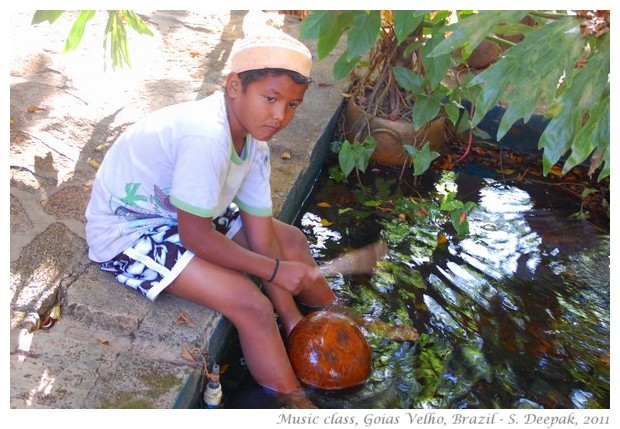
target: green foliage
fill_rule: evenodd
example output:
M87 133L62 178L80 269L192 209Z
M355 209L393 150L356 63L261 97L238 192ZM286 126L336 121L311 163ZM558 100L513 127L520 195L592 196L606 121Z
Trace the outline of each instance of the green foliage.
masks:
M370 160L370 158L376 147L377 143L375 139L370 135L366 142L363 144L357 141L350 143L347 139L343 142L338 152L339 165L346 179L354 169L358 175L361 172L365 172Z
M497 140L501 139L518 120L526 122L536 113L545 112L549 122L539 141L539 146L543 151L543 174L547 175L555 164L563 162L563 175L579 164L590 160L590 175L598 174L599 181L610 175L610 134L609 127L610 105L610 54L609 11L582 11L578 14L517 10L457 11L457 23L449 22L450 11L321 11L311 12L302 25L301 38L317 38L319 59L325 58L346 34L346 48L334 65L334 75L338 80L350 76L352 96L369 103L364 106L369 113L386 116L400 112L410 111L413 125L417 131L438 115L443 114L462 131L475 128L489 111L499 104L508 106L497 131ZM457 80L456 85L446 85L444 79L455 64L456 52L460 52L461 60L466 60L483 40L497 41L505 50L498 61L472 79ZM466 99L474 103L472 119L458 122L462 110L461 101ZM518 43L506 40L511 35L524 35L525 39ZM534 21L535 25L526 25L521 21L526 18Z
M109 47L110 56L114 70L125 65L131 66L131 61L127 41L126 26L128 26L140 34L153 36L153 34L140 17L134 11L128 10L108 10L108 21L104 33L104 38L103 47L106 52ZM86 11L81 11L75 21L67 37L64 49L64 54L76 49L80 44L88 22L95 16L96 11L90 10ZM31 24L35 25L46 21L52 24L66 12L62 10L37 10L34 15Z
M433 160L439 157L439 153L435 151L430 151L430 143L426 142L420 150L415 147L410 145L405 145L404 148L411 157L413 162L414 171L413 172L414 176L418 176L424 173L430 166Z
M519 119L527 122L541 104L550 106L546 112L549 122L539 141L539 146L543 151L543 175L547 174L562 157L568 154L562 170L564 175L575 166L590 158L590 175L600 168L598 179L602 179L610 175L609 130L609 111L610 37L599 17L570 15L566 14L547 15L531 11L530 16L543 15L537 27L530 27L524 40L505 51L502 59L472 79L468 85L483 88L474 100L475 111L471 126L476 126L491 109L501 103L508 106L498 127L497 140L501 139ZM436 47L430 55L443 55L465 44L472 50L486 37L496 36L499 32L517 28L519 21L526 16L527 11L482 11L461 20L447 29L453 32L450 37ZM597 18L596 23L603 27L603 31L595 32L586 31Z

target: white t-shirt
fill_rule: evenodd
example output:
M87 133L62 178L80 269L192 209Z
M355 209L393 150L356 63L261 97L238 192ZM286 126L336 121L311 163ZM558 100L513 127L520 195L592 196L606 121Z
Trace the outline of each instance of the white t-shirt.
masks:
M176 208L203 217L215 217L222 214L233 201L243 210L258 216L272 216L269 150L266 142L259 141L248 135L243 153L239 157L233 146L223 92L217 92L204 99L168 106L153 113L136 123L120 136L107 153L96 175L90 200L86 212L86 234L90 258L97 262L107 261L131 246L140 236L154 226L177 223Z

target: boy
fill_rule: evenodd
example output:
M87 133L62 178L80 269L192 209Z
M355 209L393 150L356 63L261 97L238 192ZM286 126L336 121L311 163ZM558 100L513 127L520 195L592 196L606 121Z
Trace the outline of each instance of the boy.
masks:
M305 237L299 229L272 218L269 151L266 142L291 122L310 83L311 54L304 44L278 31L239 40L231 54L231 65L224 92L217 92L204 99L166 107L151 114L128 129L109 150L97 173L86 215L86 232L90 258L101 264L102 269L114 273L118 281L137 290L153 301L163 291L191 300L220 312L236 326L249 371L260 385L285 394L301 392L301 387L291 367L274 314L274 308L287 335L302 317L295 300L312 307L326 306L336 299L327 282L319 273ZM261 278L266 296L247 275Z

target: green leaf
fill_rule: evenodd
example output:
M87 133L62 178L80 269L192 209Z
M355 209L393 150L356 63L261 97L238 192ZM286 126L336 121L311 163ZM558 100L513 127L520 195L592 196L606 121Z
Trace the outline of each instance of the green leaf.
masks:
M318 39L327 31L332 28L335 21L335 12L327 10L312 10L301 23L300 39Z
M83 36L87 22L91 20L95 15L96 11L92 10L82 11L74 23L70 31L66 41L64 49L64 53L67 53L71 51L76 49L79 45Z
M421 93L423 91L423 87L425 83L425 79L421 76L406 68L400 66L396 66L392 69L394 77L399 85L404 89L410 91L415 94Z
M346 139L341 146L338 155L339 164L342 171L345 177L348 177L355 167L356 161L353 153L353 149L351 143Z
M434 56L430 56L430 52L444 40L444 29L439 27L433 31L430 39L428 39L422 50L422 58L424 58L424 66L431 88L434 89L442 82L452 64L452 58L451 54L438 55Z
M333 68L333 74L335 79L338 80L346 78L360 60L360 57L356 57L350 61L347 58L347 53L345 52L335 61Z
M517 22L527 15L527 11L521 10L507 11L482 11L479 13L462 18L457 23L447 26L443 31L451 32L450 36L440 43L429 55L436 56L449 54L468 43L471 50L478 46L495 27L500 24Z
M576 166L587 160L597 147L604 147L609 145L610 135L609 121L610 115L610 111L609 96L599 102L589 114L588 120L576 135L571 146L571 154L564 164L562 173L565 174ZM608 159L604 162L609 163Z
M455 102L455 101L451 101L445 104L444 105L444 110L446 114L446 115L453 125L456 125L460 117L461 112L461 108L458 103Z
M125 15L125 22L133 29L138 33L144 35L148 35L153 36L152 32L144 22L134 11L128 10L124 10L120 11Z
M419 130L432 120L436 118L440 110L441 104L441 97L435 94L428 96L421 94L416 98L412 111L412 117L415 130Z
M52 25L60 16L66 12L65 10L37 10L34 14L30 25L35 25L47 21Z
M427 11L407 10L394 10L394 30L398 42L401 43L423 22L425 15Z
M349 30L347 38L347 55L349 60L362 55L369 51L375 44L380 34L381 20L380 10L367 11L360 11L355 15L353 25Z
M426 142L419 150L413 146L409 145L405 145L404 148L410 155L413 161L414 170L413 172L414 176L418 176L422 174L427 171L431 164L433 160L439 156L439 152L431 151L430 148L430 143Z

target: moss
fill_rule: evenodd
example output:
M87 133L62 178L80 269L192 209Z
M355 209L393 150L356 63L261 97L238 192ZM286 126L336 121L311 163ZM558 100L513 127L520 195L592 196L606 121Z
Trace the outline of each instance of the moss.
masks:
M143 383L143 388L135 391L118 392L115 398L103 401L102 408L109 409L150 409L157 408L156 404L156 399L164 395L171 390L181 386L181 381L175 375L163 375L160 373L155 373L146 371L139 374L139 378Z

